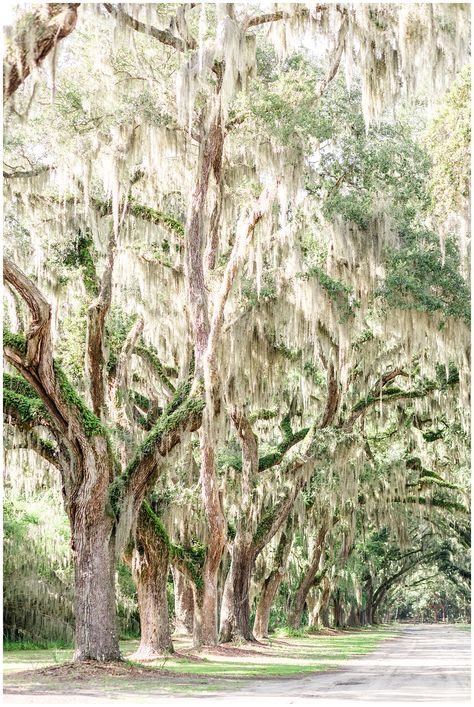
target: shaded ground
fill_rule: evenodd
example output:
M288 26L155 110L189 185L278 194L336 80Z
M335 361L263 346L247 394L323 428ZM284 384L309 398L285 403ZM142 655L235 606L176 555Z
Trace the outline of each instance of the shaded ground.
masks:
M160 705L188 704L199 698L223 704L231 703L286 704L308 704L308 700L317 700L318 705L349 701L376 703L397 701L412 705L420 702L442 704L469 700L469 676L470 634L451 625L403 626L397 636L393 630L383 629L296 638L270 640L251 646L220 646L195 656L186 642L178 642L178 655L147 666L129 663L114 664L108 667L91 664L82 667L66 665L71 656L69 651L21 651L5 654L4 704L82 704L91 706L132 703L149 704L158 698ZM124 653L132 653L137 643L129 642L123 645ZM57 665L51 665L53 652ZM24 670L35 665L36 670Z

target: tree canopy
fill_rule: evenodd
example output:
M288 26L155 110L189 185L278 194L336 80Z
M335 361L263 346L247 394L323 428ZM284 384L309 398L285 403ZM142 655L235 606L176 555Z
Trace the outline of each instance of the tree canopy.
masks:
M73 563L76 659L118 659L115 572L118 565L120 593L129 577L135 581L141 628L140 658L171 649L166 579L172 571L176 615L187 586L195 645L266 635L273 610L288 592L288 622L297 630L303 617L318 624L333 601L334 623L376 621L383 611L416 605L418 594L402 603L398 587L436 574L465 596L469 573L465 544L469 534L469 205L470 91L467 4L276 4L103 4L41 5L20 14L7 33L4 60L5 143L4 156L5 216L4 407L10 477L33 471L33 495L44 485L61 491L68 520ZM23 532L12 519L6 537Z

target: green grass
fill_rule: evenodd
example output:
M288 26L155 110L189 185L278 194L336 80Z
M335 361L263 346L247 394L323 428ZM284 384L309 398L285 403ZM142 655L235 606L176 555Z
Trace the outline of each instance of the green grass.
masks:
M472 629L472 628L471 624L463 623L458 623L453 625L457 626L455 627L465 632L471 633Z
M22 651L34 651L43 650L66 649L72 650L72 645L64 641L48 641L41 643L26 640L13 642L7 640L3 642L3 652Z
M304 634L287 638L273 637L261 644L241 646L235 646L236 655L214 654L210 651L204 651L199 662L182 657L170 656L153 664L174 672L192 675L230 677L281 677L323 671L333 669L349 658L360 655L365 655L375 650L383 639L394 637L397 633L393 628L381 627L377 629L345 632L337 635L318 635ZM245 653L239 655L239 648L243 648Z
M370 653L377 648L381 641L398 635L398 630L388 626L371 629L342 632L334 635L304 634L288 637L274 636L260 643L230 646L204 650L199 653L193 650L189 639L179 639L174 642L178 653L146 664L156 668L156 673L144 673L138 680L126 675L117 676L105 674L99 679L89 680L87 687L99 691L101 696L120 694L143 695L152 693L173 694L185 694L234 690L241 686L243 679L295 676L335 669L349 658ZM18 677L19 672L70 662L74 653L71 648L52 647L31 649L25 644L15 651L10 643L4 654L4 676L6 685L21 685L26 691L40 685L42 690L51 692L82 688L86 683L75 678L57 685L47 676ZM135 666L140 665L136 662L127 661L127 656L136 651L138 640L121 641L121 649L126 662ZM160 669L177 674L164 676Z

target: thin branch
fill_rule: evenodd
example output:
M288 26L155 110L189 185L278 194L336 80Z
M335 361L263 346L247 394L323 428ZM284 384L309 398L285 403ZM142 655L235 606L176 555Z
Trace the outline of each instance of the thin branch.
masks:
M28 171L19 171L7 172L3 171L3 175L4 179L19 179L32 178L51 171L57 167L53 166L44 165Z
M218 343L221 333L224 320L224 310L235 278L244 260L256 226L266 214L270 208L273 201L278 182L276 181L263 190L247 218L238 224L236 236L232 251L224 273L213 310L206 353L205 354L207 367L213 391L217 386L217 377L215 361Z
M359 417L365 414L368 408L380 401L392 400L402 398L406 398L421 397L427 393L424 391L400 391L399 393L383 397L383 388L397 377L400 376L408 377L408 375L402 368L396 368L381 377L367 394L365 399L362 400L353 407L351 415L342 426L343 429L350 430L353 426Z
M252 552L256 557L263 549L286 521L294 505L296 498L305 484L305 471L308 464L312 464L312 459L305 462L299 460L293 465L291 470L295 477L293 486L284 499L278 504L265 512L258 525L252 541Z
M345 41L348 29L348 19L347 10L343 8L341 22L336 42L336 48L333 56L331 60L330 66L326 75L319 85L316 91L316 97L317 99L321 98L330 83L336 75L341 61L342 55L344 49Z
M108 3L103 3L104 8L116 19L122 22L136 31L145 34L154 38L165 45L170 46L179 51L184 52L188 48L186 42L172 34L170 31L159 29L151 25L147 25L128 14L119 7Z
M238 529L242 524L242 519L244 519L244 523L250 509L252 483L258 472L259 461L258 452L258 439L253 430L249 421L241 409L234 407L231 412L231 417L239 437L242 454L241 496L241 505L242 513L239 518L238 525Z
M99 294L89 307L87 315L86 360L86 368L90 386L90 392L94 414L100 418L104 413L106 397L107 383L105 364L104 335L106 317L111 305L112 297L112 279L116 245L115 231L111 229L109 239L107 260L101 281Z
M321 429L328 427L333 421L337 413L340 397L339 388L334 363L331 361L328 368L328 388L326 404L323 416L320 425Z

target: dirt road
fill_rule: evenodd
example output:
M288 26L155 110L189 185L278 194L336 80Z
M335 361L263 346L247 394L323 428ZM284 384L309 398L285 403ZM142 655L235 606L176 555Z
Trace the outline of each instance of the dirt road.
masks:
M68 694L58 685L47 690L43 689L4 695L4 705L79 705L112 707L128 704L170 706L203 704L208 705L245 705L249 707L264 705L309 705L334 707L339 704L373 705L378 704L435 705L470 702L470 634L452 626L440 625L403 626L400 637L386 641L372 654L347 661L341 670L298 678L246 682L245 686L232 692L207 692L185 697L177 696L173 697L153 691L137 694L132 685L127 689L118 690L107 698L97 689L88 686Z
M252 687L245 691L246 695L261 696L267 698L285 698L285 704L308 704L308 699L314 699L318 707L323 704L332 705L336 702L365 702L375 704L396 702L408 704L429 703L436 704L470 702L470 635L452 626L438 625L419 625L404 628L400 637L387 642L371 655L345 662L343 671L302 678L294 683L279 681Z

